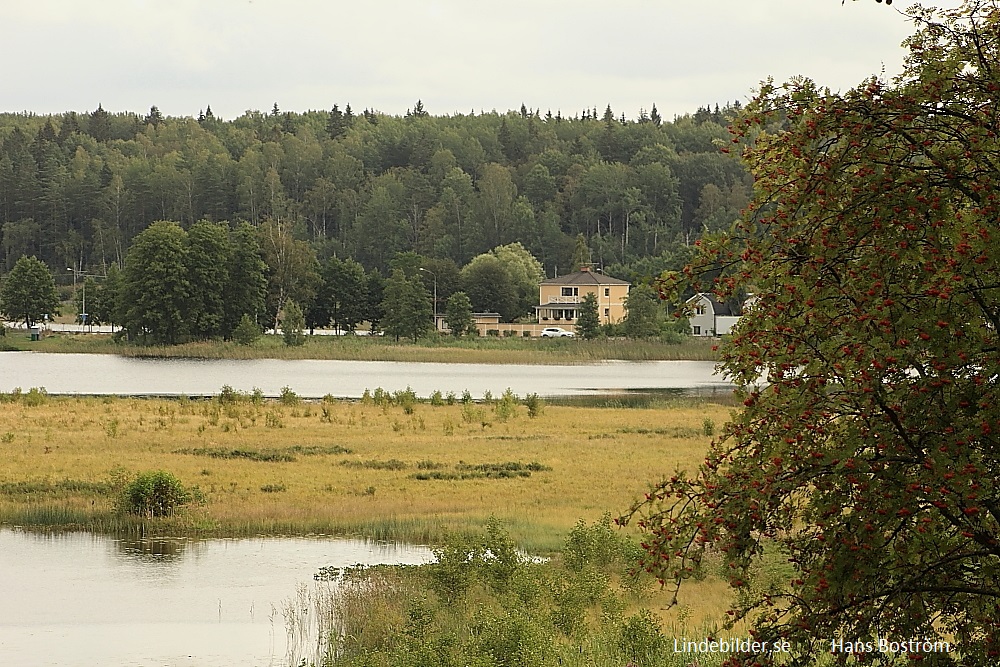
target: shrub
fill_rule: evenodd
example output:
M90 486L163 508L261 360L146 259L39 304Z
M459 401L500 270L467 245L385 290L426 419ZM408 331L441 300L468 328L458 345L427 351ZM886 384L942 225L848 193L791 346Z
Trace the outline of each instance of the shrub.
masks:
M182 506L191 501L191 495L176 476L166 471L148 471L140 474L126 484L122 494L121 507L126 513L146 517L160 517L171 516Z
M537 393L530 393L525 396L524 403L528 410L528 414L529 418L536 418L542 414L544 407L544 401L539 397Z
M300 401L299 396L288 386L283 386L280 391L279 402L284 405L298 405Z
M497 419L501 422L505 422L516 415L516 408L518 403L518 399L511 389L507 388L494 406L494 412Z
M249 315L244 314L232 334L232 338L234 342L240 345L247 346L251 345L255 342L262 336L262 332L259 326L251 319Z

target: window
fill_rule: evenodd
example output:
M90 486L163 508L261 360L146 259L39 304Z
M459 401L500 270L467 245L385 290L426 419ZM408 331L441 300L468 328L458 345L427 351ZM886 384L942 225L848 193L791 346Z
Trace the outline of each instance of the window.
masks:
M604 311L604 316L605 318L609 318L610 316L610 310L609 308L605 308Z
M561 296L569 297L570 296L578 296L578 288L572 287L561 287Z
M701 335L701 327L699 326L693 326L693 335Z
M604 296L606 297L610 297L610 288L605 288L604 291Z
M706 309L704 305L699 303L699 305L697 305L695 309L696 315L705 315L706 311Z

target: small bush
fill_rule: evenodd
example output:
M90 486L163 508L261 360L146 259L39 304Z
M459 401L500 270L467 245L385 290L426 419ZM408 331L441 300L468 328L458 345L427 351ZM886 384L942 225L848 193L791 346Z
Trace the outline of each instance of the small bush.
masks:
M702 429L704 436L713 436L715 432L715 424L713 420L709 418L705 418L703 421Z
M487 329L486 332L487 336L492 337L499 337L501 332L497 329Z
M279 400L282 405L298 405L300 401L300 397L288 386L281 387Z
M127 483L122 494L121 507L128 514L149 517L164 517L173 515L177 510L191 500L191 494L173 474L163 471L143 472Z
M498 421L505 422L516 415L516 411L518 399L511 389L507 388L494 406L494 412Z
M287 490L286 484L282 483L276 484L270 484L264 485L260 487L260 491L266 493L274 493L283 492Z
M510 329L507 329L503 331L503 337L508 338L514 337L516 336L516 332L515 331Z
M524 399L524 403L527 408L529 418L536 418L542 414L544 407L544 401L539 397L537 393L526 394Z
M244 314L237 326L233 331L232 336L233 341L239 345L246 346L250 346L262 336L262 332L259 326L251 319L249 315Z

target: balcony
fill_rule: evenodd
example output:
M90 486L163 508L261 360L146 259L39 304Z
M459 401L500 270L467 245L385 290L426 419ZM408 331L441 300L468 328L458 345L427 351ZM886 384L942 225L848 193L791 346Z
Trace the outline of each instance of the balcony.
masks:
M581 297L577 296L549 296L548 299L547 304L576 304L581 303Z

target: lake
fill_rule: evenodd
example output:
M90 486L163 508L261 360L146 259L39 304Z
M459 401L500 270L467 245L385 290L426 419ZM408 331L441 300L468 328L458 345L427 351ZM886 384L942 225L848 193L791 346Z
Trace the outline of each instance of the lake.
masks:
M34 533L0 527L0 664L22 667L123 666L274 667L297 663L301 656L311 657L316 637L289 637L286 615L303 607L296 596L329 585L312 581L320 567L384 563L422 564L433 559L428 548L340 539L280 538L195 540L191 539L123 539L86 533Z
M690 361L624 362L620 361L567 365L511 365L260 359L255 360L138 359L109 355L69 354L25 352L0 352L0 391L8 392L16 388L43 387L52 394L185 395L216 395L224 384L242 392L260 388L267 396L277 396L286 385L303 397L318 398L328 394L340 398L360 398L365 390L380 387L389 391L411 388L423 398L435 391L461 393L466 390L479 399L488 391L496 397L509 387L520 396L535 392L542 396L570 396L596 393L670 389L730 390L733 385L715 373L714 362Z

